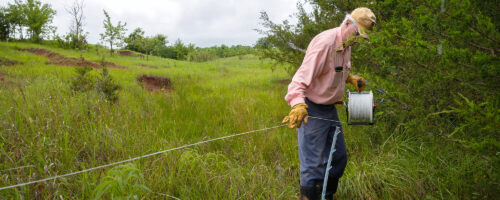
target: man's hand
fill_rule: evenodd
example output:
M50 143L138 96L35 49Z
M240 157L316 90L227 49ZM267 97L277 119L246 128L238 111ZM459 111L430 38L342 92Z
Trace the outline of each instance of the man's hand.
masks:
M300 103L293 106L291 111L288 116L287 116L283 119L282 123L286 123L289 122L289 123L288 127L291 128L296 128L294 127L300 128L302 122L303 120L306 125L308 122L308 114L307 110L308 106L304 103Z
M346 82L351 84L355 87L358 92L360 92L364 90L366 86L366 81L362 77L355 75L349 74L347 79Z

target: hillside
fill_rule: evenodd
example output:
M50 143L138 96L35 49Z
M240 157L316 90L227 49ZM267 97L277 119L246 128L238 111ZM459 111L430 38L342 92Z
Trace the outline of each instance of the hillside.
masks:
M29 43L0 42L0 187L21 183L90 168L200 141L278 125L289 110L283 98L286 93L289 76L281 67L271 70L272 62L252 55L219 59L198 63L167 59L151 56L147 62L140 57L109 55L104 51L91 48L87 51L67 50ZM141 199L294 199L298 195L299 169L296 131L281 127L274 129L194 146L149 157L118 166L114 166L46 182L0 191L0 199L82 199L136 195ZM484 156L442 136L417 129L408 130L391 108L399 106L397 97L375 92L377 103L377 123L373 126L344 126L349 160L337 197L342 199L498 199L498 161ZM88 73L88 80L100 80L103 64L120 88L115 102L111 101L94 89L84 89L83 79L78 79L77 69L87 66L94 67ZM387 80L367 73L365 77L379 87L396 87ZM345 121L345 109L339 105L341 119ZM432 118L424 118L421 124L432 123ZM149 82L149 76L164 77ZM386 131L396 123L396 128ZM366 89L375 91L375 86Z

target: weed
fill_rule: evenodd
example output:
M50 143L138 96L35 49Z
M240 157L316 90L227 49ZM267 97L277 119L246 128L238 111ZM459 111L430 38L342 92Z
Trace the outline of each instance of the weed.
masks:
M138 199L145 194L151 190L144 184L144 177L140 170L132 162L127 164L121 165L113 168L106 173L101 182L94 190L94 199L101 199L105 198L114 199Z

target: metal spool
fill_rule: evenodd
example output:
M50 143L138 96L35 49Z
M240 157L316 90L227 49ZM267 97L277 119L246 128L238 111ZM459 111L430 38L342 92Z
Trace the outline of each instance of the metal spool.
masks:
M346 108L347 118L347 124L352 125L374 125L374 108L376 107L374 103L374 99L372 91L364 92L351 92L347 89L347 103L345 104Z

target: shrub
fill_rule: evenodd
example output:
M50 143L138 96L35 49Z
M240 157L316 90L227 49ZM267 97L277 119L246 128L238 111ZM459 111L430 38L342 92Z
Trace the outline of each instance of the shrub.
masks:
M93 70L92 68L88 66L83 66L85 67L79 67L75 68L75 70L77 74L73 79L71 83L71 89L76 92L85 92L92 89L94 86L95 79L88 73Z
M216 54L210 51L206 50L197 50L193 52L192 52L188 55L188 59L189 61L200 62L204 62L214 60L218 58Z
M96 85L96 89L100 95L101 95L107 100L111 102L116 102L118 99L118 93L121 88L119 84L114 80L113 79L109 73L108 69L106 67L104 68L103 68L99 78L97 80Z

